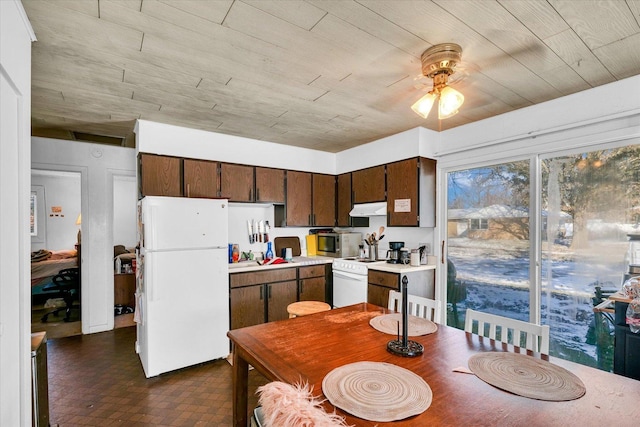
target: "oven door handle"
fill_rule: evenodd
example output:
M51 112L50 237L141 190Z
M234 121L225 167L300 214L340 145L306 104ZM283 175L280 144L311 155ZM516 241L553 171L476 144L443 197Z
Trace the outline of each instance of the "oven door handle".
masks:
M358 281L366 280L367 276L365 275L359 275L351 273L340 271L338 271L334 270L333 272L334 278L339 277L337 278L342 278L347 280Z

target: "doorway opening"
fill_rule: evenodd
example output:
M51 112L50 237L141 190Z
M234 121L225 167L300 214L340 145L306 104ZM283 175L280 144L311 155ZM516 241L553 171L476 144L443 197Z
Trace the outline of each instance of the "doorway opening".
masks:
M42 170L33 169L31 173L31 284L32 313L31 332L47 331L47 338L55 338L81 334L81 252L81 173L77 172Z

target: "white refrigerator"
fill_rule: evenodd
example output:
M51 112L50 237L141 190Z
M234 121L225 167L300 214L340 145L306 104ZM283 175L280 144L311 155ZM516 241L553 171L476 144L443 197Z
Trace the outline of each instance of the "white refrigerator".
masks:
M228 200L163 197L147 197L138 201L138 240L136 306L137 337L136 348L147 378L203 362L225 357L229 354L229 342L226 335L229 329L228 242Z

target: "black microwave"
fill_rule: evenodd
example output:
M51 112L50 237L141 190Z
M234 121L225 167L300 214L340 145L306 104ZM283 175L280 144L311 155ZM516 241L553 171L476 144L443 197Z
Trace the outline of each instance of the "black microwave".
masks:
M317 255L339 258L357 257L359 253L359 245L362 244L362 234L355 232L347 232L343 233L317 233Z

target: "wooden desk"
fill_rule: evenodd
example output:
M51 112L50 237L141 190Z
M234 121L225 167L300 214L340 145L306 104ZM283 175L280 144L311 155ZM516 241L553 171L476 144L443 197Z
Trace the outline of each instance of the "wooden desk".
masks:
M441 324L435 334L412 338L424 345L425 351L421 357L403 358L386 352L386 344L392 337L373 329L368 323L372 317L390 311L367 303L363 303L325 312L230 331L228 335L234 344L233 365L233 395L234 426L247 427L247 381L249 363L268 379L292 383L308 381L317 396L322 394L322 381L325 375L334 368L358 361L372 361L392 363L410 370L424 378L433 391L433 401L429 409L415 417L392 423L374 423L350 416L338 409L338 413L346 416L347 424L359 426L389 425L398 426L525 425L530 426L607 425L626 426L637 425L640 414L640 381L635 380L551 357L552 362L565 368L577 375L586 385L586 395L579 399L565 402L539 401L515 395L490 386L474 375L451 372L456 367L467 367L467 360L474 353L485 351L507 351L513 348ZM326 409L332 411L333 407L325 402Z

